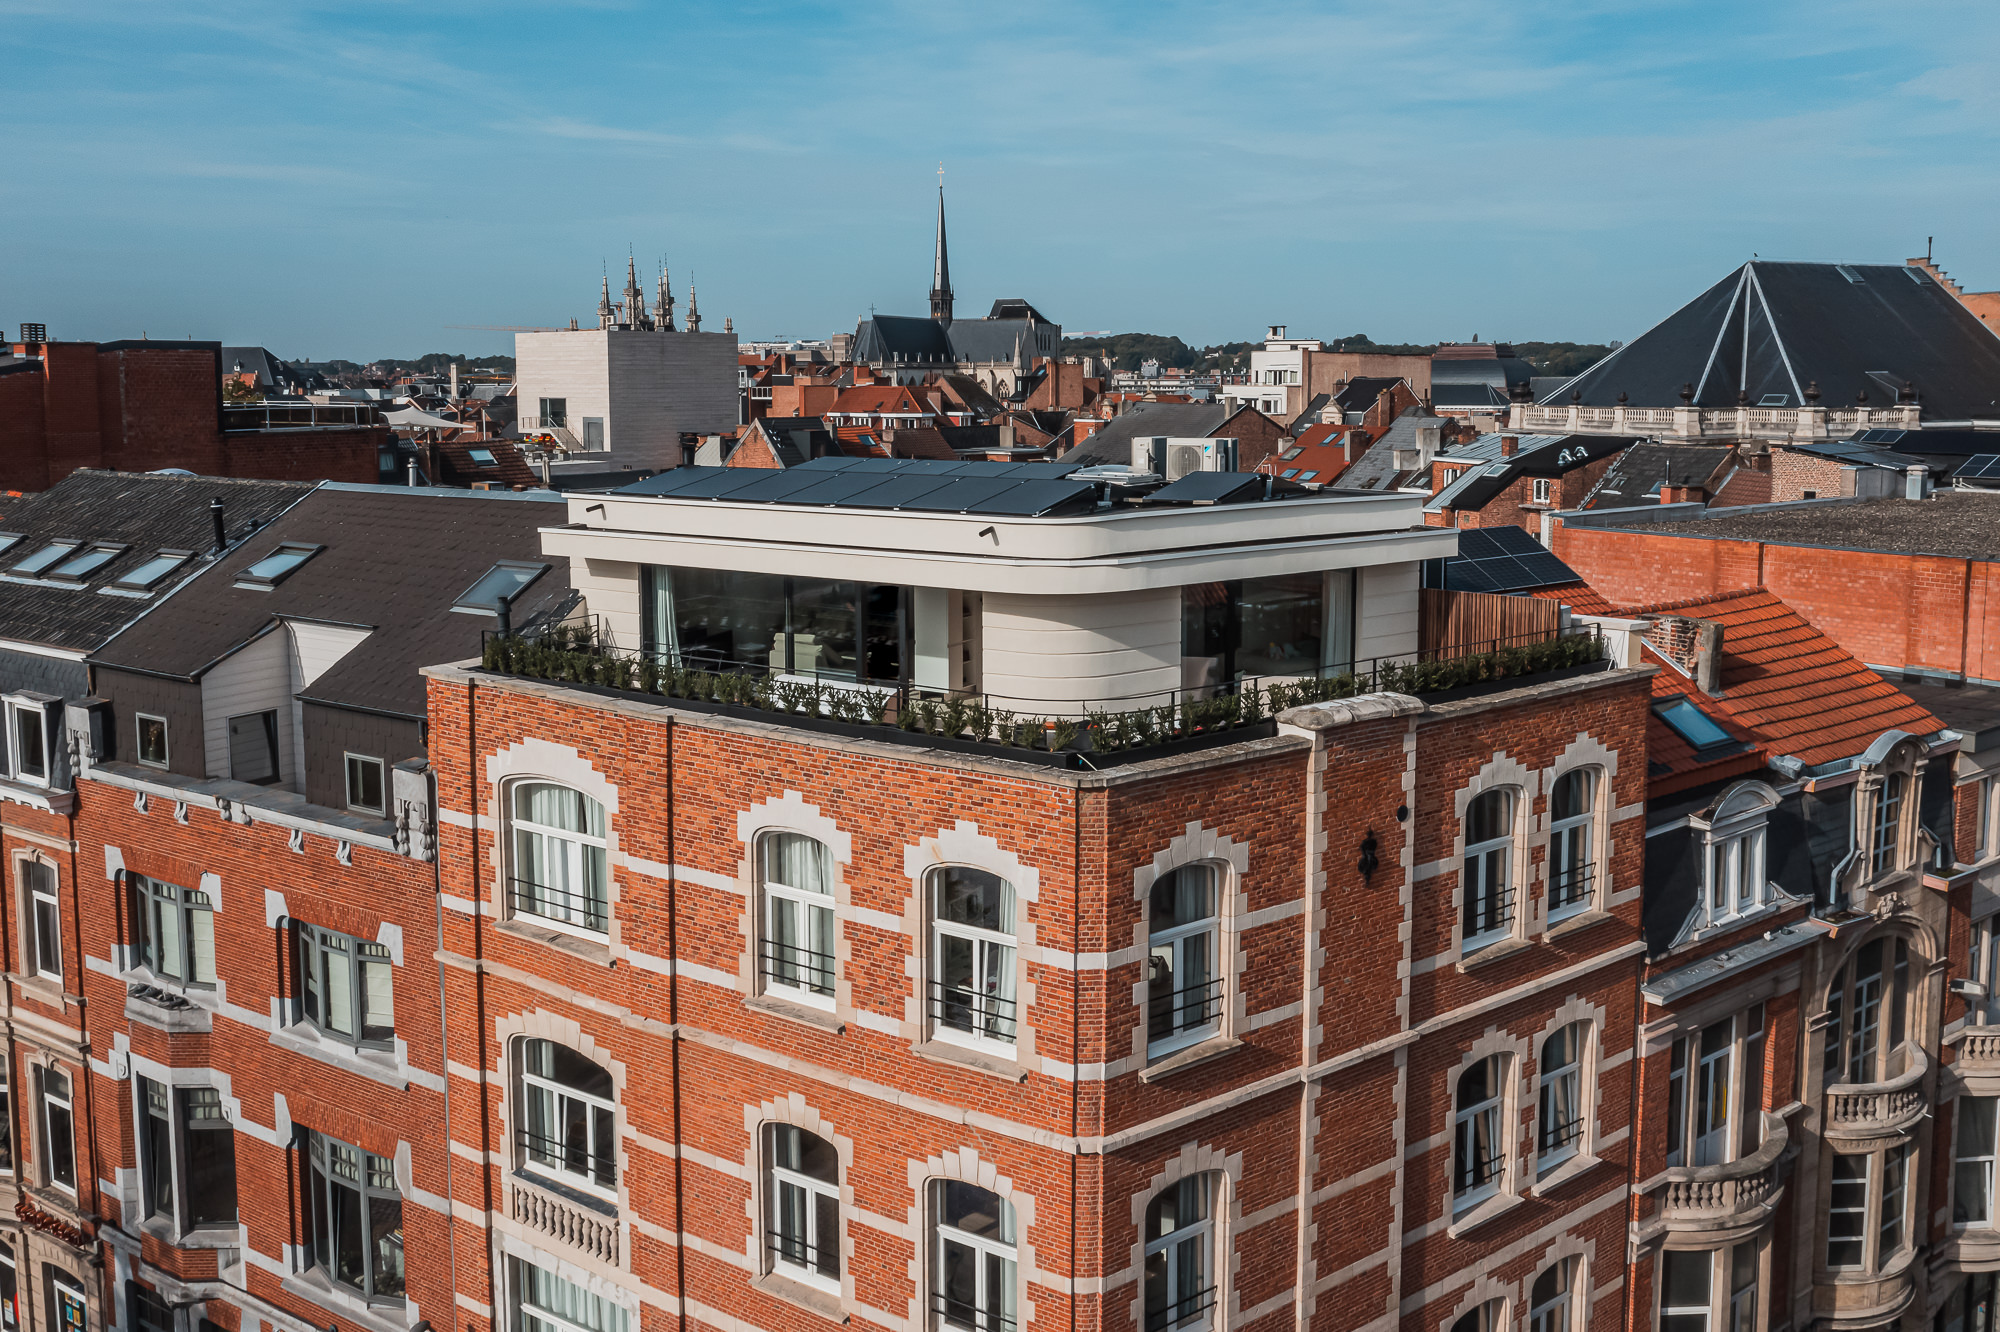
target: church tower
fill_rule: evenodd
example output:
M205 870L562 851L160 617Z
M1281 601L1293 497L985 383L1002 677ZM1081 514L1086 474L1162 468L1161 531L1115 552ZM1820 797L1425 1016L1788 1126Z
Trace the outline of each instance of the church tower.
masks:
M931 318L949 325L953 318L953 294L949 278L945 215L942 180L942 168L940 168L933 285L929 295Z
M621 308L623 325L633 329L640 329L648 327L644 302L637 284L634 258L628 255L628 272Z

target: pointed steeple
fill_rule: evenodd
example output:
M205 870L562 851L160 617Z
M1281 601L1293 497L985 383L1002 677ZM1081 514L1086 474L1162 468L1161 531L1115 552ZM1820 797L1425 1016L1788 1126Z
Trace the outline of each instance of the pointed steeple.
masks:
M645 309L642 296L636 282L635 261L628 253L628 275L623 294L622 312L624 324L633 328L645 327Z
M945 212L942 180L943 169L941 164L939 170L938 205L933 285L929 295L931 318L946 323L952 322L953 314L953 295L949 278Z
M687 317L687 332L700 332L700 318L698 310L697 295L691 279L689 290L689 297Z
M601 329L612 327L614 320L608 285L608 275L601 278L601 294L598 312Z
M658 294L655 309L655 324L658 329L666 331L674 331L675 327L673 314L674 300L671 290L668 271L663 265L658 286Z

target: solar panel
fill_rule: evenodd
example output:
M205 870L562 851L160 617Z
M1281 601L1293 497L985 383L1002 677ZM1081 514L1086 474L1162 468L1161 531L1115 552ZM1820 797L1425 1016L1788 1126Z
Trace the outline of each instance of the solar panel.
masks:
M962 511L1000 516L1042 516L1060 512L1085 511L1095 504L1097 488L1093 482L1066 479L1027 481L998 494L988 500L968 506Z
M1492 593L1500 590L1491 578L1483 571L1481 562L1447 559L1445 567L1445 585L1448 590Z
M1192 472L1144 497L1147 504L1209 504L1239 502L1255 497L1260 499L1267 483L1265 477L1241 472Z
M1539 553L1544 549L1539 542L1525 529L1517 525L1510 524L1489 528L1472 530L1486 532L1496 552L1515 555Z
M936 509L936 505L924 503L925 499L956 489L958 478L918 473L893 476L879 481L875 486L851 494L842 503L852 507L887 508Z
M1959 479L2000 479L2000 454L1984 454L1971 457L1955 471L1954 476Z
M840 503L850 496L882 484L879 474L841 470L806 473L794 468L790 471L771 473L769 482L729 495L731 501L823 505Z

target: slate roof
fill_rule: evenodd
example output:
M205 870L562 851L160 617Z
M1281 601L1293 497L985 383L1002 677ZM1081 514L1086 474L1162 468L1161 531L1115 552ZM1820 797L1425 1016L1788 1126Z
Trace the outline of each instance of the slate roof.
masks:
M887 444L897 458L918 458L956 461L959 457L939 429L932 427L897 427Z
M1632 407L1676 407L1683 384L1695 385L1697 406L1732 407L1743 389L1750 404L1797 409L1808 386L1816 382L1824 408L1851 408L1864 390L1872 407L1892 406L1904 381L1914 384L1925 419L2000 419L2000 339L1943 287L1919 269L1898 265L1847 265L1753 261L1736 270L1652 328L1574 379L1584 405L1611 407L1623 391ZM1569 403L1566 389L1541 401Z
M450 605L501 558L551 565L514 605L513 623L520 627L568 597L568 564L542 555L539 528L566 521L564 502L550 495L329 484L314 490L276 521L183 588L165 607L121 632L92 657L104 666L192 679L264 631L279 617L372 627L375 632L317 678L302 699L414 718L426 716L426 690L420 667L476 656L492 616L451 612ZM270 590L235 587L238 573L287 541L326 547Z
M1063 455L1060 462L1085 465L1108 463L1128 464L1131 460L1131 441L1136 437L1208 438L1233 414L1227 406L1211 403L1148 403L1136 406L1118 416L1084 442Z
M938 322L927 317L876 315L859 323L851 356L856 364L871 364L895 361L946 362L952 359L950 344Z
M0 495L0 531L22 536L0 554L0 639L84 652L98 647L126 625L157 607L209 563L213 540L212 499L223 501L226 532L238 542L312 492L311 483L259 481L81 469L46 490L30 496ZM117 543L127 549L74 585L10 575L7 571L53 540ZM192 551L195 556L144 595L130 596L100 591L165 548Z
M1436 455L1434 463L1452 464L1470 459L1481 464L1454 469L1459 474L1427 504L1427 511L1441 512L1450 509L1477 510L1521 477L1557 477L1640 442L1634 437L1586 435L1533 435L1510 432L1486 434ZM1510 457L1504 454L1504 439L1511 436L1516 440L1516 453Z
M1343 412L1364 413L1374 406L1381 393L1392 389L1401 380L1396 377L1372 377L1356 376L1332 396Z
M1654 694L1683 693L1705 713L1754 739L1772 755L1791 755L1811 766L1856 757L1888 729L1899 729L1921 737L1944 729L1939 719L1860 662L1777 597L1760 588L1630 609L1633 618L1666 614L1718 622L1723 628L1719 699L1703 696L1681 672L1647 646L1645 654L1664 668L1654 681Z
M1652 500L1657 501L1662 484L1678 486L1706 486L1732 457L1733 449L1727 446L1671 445L1642 441L1631 446L1615 460L1582 503L1583 509L1631 507Z
M792 418L762 418L752 423L751 428L759 430L768 441L781 466L792 467L818 456L824 456L837 450L837 445L819 416Z
M1402 474L1395 468L1394 455L1397 448L1414 452L1418 446L1417 431L1420 427L1442 427L1443 419L1411 408L1393 421L1386 432L1342 474L1341 483L1344 488L1388 490L1401 483Z
M1053 336L1059 343L1059 331L1049 324L1032 322L1025 318L990 318L953 321L945 331L954 359L961 362L980 363L1012 362L1014 358L1017 338L1023 355L1029 359L1053 354L1054 346L1048 341Z

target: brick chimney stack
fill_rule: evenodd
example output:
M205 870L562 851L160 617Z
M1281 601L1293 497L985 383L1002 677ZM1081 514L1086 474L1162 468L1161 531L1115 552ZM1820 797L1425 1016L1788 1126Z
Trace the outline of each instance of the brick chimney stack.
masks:
M1723 640L1723 626L1717 622L1678 616L1661 616L1653 619L1645 634L1648 644L1689 676L1697 689L1707 696L1720 696L1720 662Z
M1500 443L1501 457L1514 457L1518 451L1518 437L1513 435L1502 435Z

